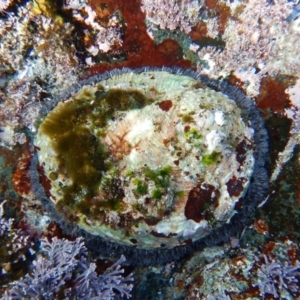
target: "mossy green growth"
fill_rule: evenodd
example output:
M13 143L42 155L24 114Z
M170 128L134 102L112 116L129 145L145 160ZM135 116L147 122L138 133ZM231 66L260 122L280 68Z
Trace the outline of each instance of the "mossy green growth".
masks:
M217 162L220 156L220 153L216 152L212 152L211 154L204 155L202 158L202 163L206 166L212 165L213 164Z
M154 199L158 200L161 199L162 195L162 191L160 189L156 189L152 191L151 195Z
M172 169L171 166L166 166L161 169L157 170L151 170L150 168L146 168L145 173L145 177L152 180L155 183L156 187L165 188L167 188L169 185L170 178Z
M181 116L183 123L190 123L194 121L194 118L190 115L186 114Z
M147 194L148 190L148 185L146 183L139 179L135 179L133 182L136 186L136 190L135 188L136 193L140 195L144 195Z
M78 204L77 198L82 202L87 201L95 196L98 192L102 177L102 175L109 171L113 167L108 151L103 143L94 134L98 128L104 129L109 119L113 117L115 112L141 108L149 104L152 100L145 97L141 92L134 90L130 90L126 91L117 89L112 89L107 92L103 92L101 85L96 92L94 87L89 90L87 87L76 95L72 100L57 106L45 119L40 126L39 131L50 138L53 148L57 154L56 158L59 168L54 172L65 174L70 178L72 183L63 187L62 191L64 195L62 201L67 205L75 207L81 211L84 206ZM118 198L110 203L104 204L108 207L111 206L114 210L118 208ZM143 190L142 185L139 190Z
M100 188L104 190L108 190L112 189L115 184L116 186L116 183L118 176L119 175L117 170L116 170L113 165L112 167L109 163L108 165L110 166L110 170L103 175L102 175L101 179Z
M106 201L102 202L101 203L101 207L107 210L111 210L113 211L120 212L122 207L121 199L117 198L113 198Z
M134 171L132 170L126 170L125 177L128 178L132 178L134 175Z
M130 90L126 91L119 89L111 89L105 93L101 88L103 88L100 86L98 91L93 94L89 95L88 90L81 93L80 96L83 99L77 98L76 99L75 103L77 103L81 106L88 106L87 119L91 121L97 128L101 128L106 126L108 120L114 117L115 111L126 111L136 109L140 109L152 103L155 100L145 97L141 92L134 90ZM92 103L89 106L88 103Z
M172 169L172 167L167 165L167 166L164 167L160 170L158 172L160 176L166 176L170 177Z
M185 138L189 140L194 140L194 139L198 140L203 138L203 137L199 132L197 128L192 128L190 129L186 132L184 134Z

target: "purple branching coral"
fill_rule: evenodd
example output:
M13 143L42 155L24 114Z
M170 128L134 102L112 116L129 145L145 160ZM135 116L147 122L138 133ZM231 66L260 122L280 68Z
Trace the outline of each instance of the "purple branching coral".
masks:
M132 287L133 278L131 274L124 278L122 275L124 272L120 265L126 260L123 256L100 276L95 272L96 267L96 263L88 263L87 258L87 250L81 237L72 242L65 239L60 240L54 237L50 243L46 238L41 241L41 251L45 253L46 257L40 255L33 263L33 268L31 273L27 275L22 279L13 283L13 287L5 295L1 300L34 299L43 299L48 300L55 299L58 294L64 292L64 299L80 299L84 300L93 299L105 300L114 299L116 290L123 298L125 296L129 298Z
M265 264L262 264L260 269L258 269L257 273L259 278L259 282L254 285L259 288L261 297L265 297L267 293L272 295L276 298L279 298L280 292L285 290L292 294L296 293L299 289L300 265L298 261L296 265L292 265L287 262L283 264L281 262L274 260L270 260L265 254L264 257Z
M0 237L1 241L0 246L0 253L5 254L1 256L0 263L0 276L7 274L12 272L12 265L19 262L24 261L30 256L35 253L34 248L34 238L29 235L27 231L14 228L14 219L10 218L8 219L3 217L4 211L4 205L7 201L5 199L0 205Z
M7 220L8 219L3 218L4 210L4 205L6 201L4 200L0 205L0 237L1 237L8 234L11 230L13 222L13 219L11 218Z
M147 20L163 29L168 29L172 31L176 29L189 33L198 20L200 10L203 5L203 0L180 0L182 1L174 0L142 0L142 9L146 14Z

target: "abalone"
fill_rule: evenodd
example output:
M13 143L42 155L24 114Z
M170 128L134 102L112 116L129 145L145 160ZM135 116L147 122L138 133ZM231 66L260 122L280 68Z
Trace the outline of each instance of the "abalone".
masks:
M221 242L243 226L247 217L264 195L268 181L264 163L267 147L267 135L261 118L252 101L241 92L224 82L212 81L195 73L178 69L142 69L136 70L124 69L92 78L71 89L43 119L36 134L35 141L39 163L49 184L47 192L49 203L62 218L64 224L69 224L93 238L110 245L133 253L166 251L173 260L175 252L200 248L203 243Z

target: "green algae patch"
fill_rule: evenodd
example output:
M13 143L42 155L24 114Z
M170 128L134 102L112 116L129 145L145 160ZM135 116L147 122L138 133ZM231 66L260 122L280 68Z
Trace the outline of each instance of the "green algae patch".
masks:
M161 169L157 170L151 170L150 168L146 168L145 173L145 177L152 180L155 184L157 187L166 188L169 186L169 182L171 174L171 170L172 170L171 166L166 166Z
M151 194L153 198L157 200L161 199L162 195L162 191L160 189L156 189L154 190L153 190Z
M104 80L93 79L92 83L81 86L68 98L58 104L41 122L34 142L38 152L39 161L50 184L50 199L65 220L93 234L113 242L148 249L159 247L163 244L170 248L184 244L204 236L213 229L228 221L238 200L244 193L251 177L254 161L252 146L252 134L243 120L241 111L237 105L227 97L206 87L195 79L185 75L173 74L166 71L146 71L138 73L130 72L112 76ZM230 178L243 178L241 189L234 196L230 196ZM243 144L243 160L239 159L234 146L243 141L248 141Z
M141 180L139 179L134 180L133 182L136 186L136 191L139 195L143 195L147 194L148 190L148 185Z
M220 153L214 152L210 154L208 154L203 156L202 161L202 163L206 166L208 166L216 163L218 160L220 156Z
M196 128L192 128L188 130L183 134L185 135L186 139L191 140L196 140L201 139L204 137L198 132L200 131Z

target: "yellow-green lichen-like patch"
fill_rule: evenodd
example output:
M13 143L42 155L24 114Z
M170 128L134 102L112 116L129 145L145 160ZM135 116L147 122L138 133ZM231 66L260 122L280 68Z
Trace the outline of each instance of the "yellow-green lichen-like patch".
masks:
M221 153L213 152L210 154L204 155L202 159L202 163L206 166L208 166L217 162L220 156L220 154Z
M131 73L115 75L108 79L81 87L73 96L58 104L46 117L40 125L35 141L38 150L39 160L51 185L50 191L51 199L61 213L85 230L111 241L143 248L154 248L162 246L173 247L205 236L211 229L229 220L234 211L235 202L244 195L252 173L254 162L252 146L253 134L236 103L225 96L204 86L200 89L196 79L187 76L161 71L148 71L139 74ZM243 145L243 160L238 156L235 145Z

